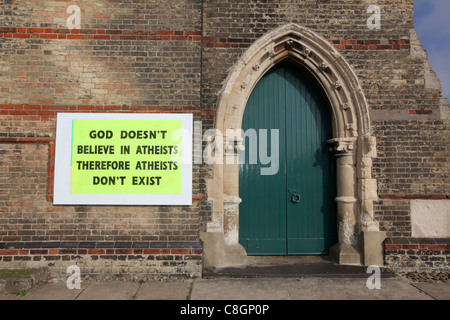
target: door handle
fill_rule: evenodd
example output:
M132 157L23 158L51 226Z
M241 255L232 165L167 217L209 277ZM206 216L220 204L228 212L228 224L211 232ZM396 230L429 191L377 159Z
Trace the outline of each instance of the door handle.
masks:
M296 192L298 191L292 190L287 191L289 192L289 200L294 203L299 203L301 199L301 195Z

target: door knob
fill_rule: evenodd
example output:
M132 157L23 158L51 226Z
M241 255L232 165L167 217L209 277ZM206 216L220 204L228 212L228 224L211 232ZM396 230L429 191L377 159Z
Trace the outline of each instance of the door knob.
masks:
M293 190L289 190L289 200L294 203L299 203L301 199L301 195L296 192L298 191Z

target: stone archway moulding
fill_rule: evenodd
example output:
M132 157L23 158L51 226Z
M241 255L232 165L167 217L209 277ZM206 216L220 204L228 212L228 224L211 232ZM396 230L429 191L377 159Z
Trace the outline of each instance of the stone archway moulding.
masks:
M225 82L219 97L216 118L215 129L225 135L228 129L240 129L246 103L255 86L265 73L278 63L286 59L307 69L322 87L330 103L334 138L328 141L336 156L337 190L337 214L339 241L330 251L333 259L342 264L369 264L382 264L381 243L384 239L373 216L373 201L377 200L377 189L376 180L372 178L372 160L376 155L375 138L371 136L368 106L357 77L351 67L341 54L325 39L311 30L295 24L287 24L271 31L253 43L234 65ZM208 181L208 199L213 202L212 218L202 236L204 243L205 265L220 266L245 263L246 258L245 250L238 244L239 218L239 196L238 157L237 149L241 147L241 137L234 136L225 138L222 148L216 150L216 157L225 159L219 163L214 163L213 178ZM376 247L374 253L365 247Z

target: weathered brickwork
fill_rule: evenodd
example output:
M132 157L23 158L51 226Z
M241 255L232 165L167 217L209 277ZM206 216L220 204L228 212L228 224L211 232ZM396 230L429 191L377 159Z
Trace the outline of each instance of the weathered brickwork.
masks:
M243 3L239 1L223 1L219 3L206 3L205 13L209 23L204 26L204 66L203 105L214 106L225 78L236 59L253 41L272 29L288 22L294 22L312 29L330 41L348 60L357 74L369 104L372 118L378 120L371 123L378 143L373 175L378 180L379 194L383 196L375 211L382 228L391 236L410 236L409 206L406 202L383 204L383 199L406 195L408 199L415 198L448 199L449 182L449 122L429 119L439 119L440 91L435 89L425 89L423 61L411 56L410 31L413 27L413 1L382 1L377 3L383 11L381 30L369 30L366 25L367 16L365 2L360 1L254 1Z
M344 55L353 65L359 76L369 77L379 73L379 69L383 66L391 71L391 66L385 66L386 57L394 63L393 54L403 59L409 55L409 32L413 25L413 12L412 1L387 1L377 2L384 12L383 19L383 27L379 30L369 30L365 24L369 15L366 12L367 5L365 1L320 1L315 0L303 1L251 1L247 2L230 0L206 2L204 11L207 22L204 28L205 45L204 54L204 73L205 83L215 86L210 88L203 86L204 104L214 104L222 83L228 73L229 69L243 51L253 42L267 32L286 23L297 23L313 30L328 40L337 48L341 50ZM395 82L390 78L383 80L393 86ZM400 81L394 86L401 87L404 81ZM374 80L369 81L374 85Z
M185 248L170 247L171 243L199 242L198 231L202 222L208 217L203 174L200 164L193 167L193 205L189 207L124 207L52 206L53 163L56 116L58 112L185 112L194 114L194 120L208 122L210 111L200 109L201 37L201 2L185 1L151 2L93 1L2 1L0 17L0 42L2 77L0 87L2 196L0 242L4 244L15 242L81 241L124 242L149 241L169 244L169 249L163 252L145 252L141 254L130 247L127 252L112 252L95 253L77 248L74 252L64 252L46 248L25 251L13 246L2 253L2 262L12 261L12 266L27 262L52 266L54 270L64 272L66 266L75 263L84 267L83 272L133 273L199 275L201 268L201 247L194 253ZM66 10L72 3L81 7L81 29L68 29L66 20L72 14Z
M422 197L440 197L445 199L448 194L450 164L447 161L449 154L448 146L449 138L448 134L450 127L448 122L438 121L385 121L383 122L374 122L373 129L378 138L378 158L375 164L374 175L378 180L379 195L383 196L392 195L397 197L406 196L421 198Z
M429 238L407 238L389 238L385 240L386 265L393 268L401 270L405 269L420 270L426 270L430 269L441 270L448 270L450 259L449 255L450 251L450 239L435 238L437 239Z
M11 267L18 268L23 268L27 266L27 262L33 262L34 267L51 267L56 274L64 274L68 266L76 264L83 270L83 275L99 279L112 278L119 276L132 276L131 280L144 280L149 278L182 277L194 277L199 276L198 271L201 261L202 248L199 242L100 242L62 242L52 241L41 242L33 241L31 242L14 242L0 243L0 261L6 263ZM103 272L108 269L108 273Z
M39 265L50 265L64 274L66 266L76 263L83 266L86 272L129 272L159 274L200 275L202 252L199 232L204 231L213 214L206 181L215 173L209 165L195 164L193 170L193 206L52 206L56 114L60 112L192 113L195 121L200 121L203 131L215 127L218 100L227 77L241 55L259 38L276 28L291 22L310 29L331 43L350 64L358 78L369 106L373 134L376 138L377 157L373 161L373 178L377 180L379 200L374 203L374 218L389 237L411 237L410 201L414 199L449 199L450 173L450 121L442 118L440 88L427 86L424 62L412 53L413 0L382 0L375 3L381 8L381 29L368 29L366 22L370 15L367 11L369 1L289 0L202 0L62 1L0 0L0 246L0 265L22 266L35 262ZM67 24L69 5L81 7L81 29L68 29ZM82 248L79 243L130 243L129 248ZM420 253L404 254L386 248L387 262L410 259ZM46 242L77 243L77 247L59 248L44 247ZM148 243L148 248L133 248L131 243ZM448 267L448 264L423 264L429 267ZM448 258L448 252L441 250L440 256ZM152 251L159 243L165 248ZM39 242L39 247L26 247Z
M388 233L392 237L411 237L410 207L409 200L395 199L382 199L375 205L376 219L380 224L380 228Z

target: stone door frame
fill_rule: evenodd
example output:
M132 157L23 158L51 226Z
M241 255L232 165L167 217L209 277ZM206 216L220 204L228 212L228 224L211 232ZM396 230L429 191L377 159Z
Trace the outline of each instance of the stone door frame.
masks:
M372 160L376 155L376 139L371 135L368 105L358 79L348 62L344 58L327 40L310 30L296 24L287 24L271 31L253 43L234 65L225 82L219 97L215 121L215 129L226 137L223 141L223 147L216 149L216 159L224 159L213 164L213 177L208 182L208 198L213 204L211 221L207 225L207 231L201 234L204 245L204 261L207 266L222 266L246 263L246 252L238 242L239 218L239 194L238 151L242 146L242 138L238 136L226 136L227 129L240 129L246 103L255 86L265 73L278 63L286 59L307 69L322 87L330 103L333 132L333 139L328 141L336 157L338 243L330 249L330 253L333 259L340 264L375 264L382 265L381 241L385 240L373 215L373 202L378 199L376 180L372 178Z

